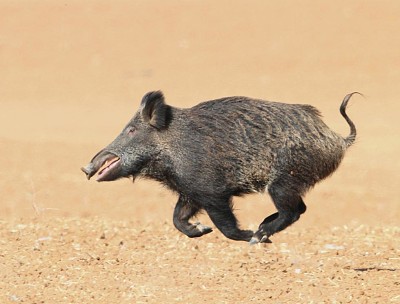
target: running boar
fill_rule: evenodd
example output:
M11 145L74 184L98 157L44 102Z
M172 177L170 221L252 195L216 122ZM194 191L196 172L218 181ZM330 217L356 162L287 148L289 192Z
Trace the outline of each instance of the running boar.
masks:
M190 237L199 237L212 231L212 229L199 223L192 223L188 221L201 211L205 210L215 225L228 239L254 242L270 242L269 237L287 227L299 219L300 215L307 210L302 198L308 189L334 172L338 167L348 147L352 145L356 136L356 128L346 113L346 106L353 93L346 95L340 107L340 112L350 127L350 135L344 138L328 128L321 118L319 111L310 105L290 104L271 102L243 97L228 97L201 103L191 108L181 109L166 104L162 92L156 91L145 94L137 112L115 140L97 154L86 167L82 169L89 179L97 173L97 181L111 181L124 177L142 177L157 180L178 194L179 198L174 210L173 223L178 230ZM240 229L233 211L232 198L250 193L267 191L275 204L277 212L265 218L256 232Z

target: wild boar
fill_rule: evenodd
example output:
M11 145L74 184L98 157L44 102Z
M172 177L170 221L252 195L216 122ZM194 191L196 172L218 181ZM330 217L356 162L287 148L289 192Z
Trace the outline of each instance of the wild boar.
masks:
M307 191L317 183L331 174L337 169L348 147L354 143L357 129L346 113L346 107L350 98L356 92L346 95L340 107L340 112L350 127L350 135L344 138L330 129L322 120L319 111L311 105L291 104L272 102L243 97L229 97L203 102L191 108L183 109L166 104L161 90L145 94L137 112L115 140L97 154L86 167L82 169L89 179L97 173L97 181L111 181L124 177L142 177L157 180L179 195L173 216L173 223L178 230L190 237L198 237L211 232L212 228L188 221L204 209L216 227L228 238L235 240L249 241L253 244L260 242L270 242L269 237L287 227L299 219L300 215L306 211L306 206L302 199ZM256 232L240 229L233 211L232 198L256 192L268 192L274 202L277 212L265 218Z

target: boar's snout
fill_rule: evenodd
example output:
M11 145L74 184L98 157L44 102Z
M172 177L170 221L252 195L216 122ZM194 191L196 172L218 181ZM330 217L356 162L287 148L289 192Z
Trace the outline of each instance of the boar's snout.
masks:
M87 166L80 168L86 175L89 180L94 174L98 173L97 181L109 181L114 180L120 177L120 158L114 154L102 151L98 154L97 154Z
M86 174L88 181L96 172L96 171L94 167L93 163L90 163L86 166L81 168L81 170Z

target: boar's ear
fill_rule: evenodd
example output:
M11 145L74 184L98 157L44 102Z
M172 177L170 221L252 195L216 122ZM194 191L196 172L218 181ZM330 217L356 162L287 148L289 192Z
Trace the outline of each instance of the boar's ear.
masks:
M141 113L143 120L159 130L164 129L167 127L169 119L170 107L165 104L163 93L160 91L154 91L146 94L143 98L141 104Z

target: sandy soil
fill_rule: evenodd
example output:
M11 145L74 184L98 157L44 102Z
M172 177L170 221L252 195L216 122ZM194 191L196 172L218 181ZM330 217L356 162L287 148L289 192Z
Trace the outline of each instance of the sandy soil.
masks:
M302 1L301 5L291 1L159 1L40 1L0 1L0 303L269 303L400 303L400 161L399 121L400 71L400 3L396 1ZM328 125L345 136L349 129L337 110L341 100L348 92L361 91L366 97L355 97L348 112L360 131L357 144L350 149L338 171L306 196L307 212L296 224L271 238L274 243L253 246L227 240L217 231L198 239L189 239L175 230L171 219L176 196L153 181L102 183L88 182L79 169L101 148L111 141L137 109L141 97L148 91L161 88L170 104L186 108L208 99L232 95L243 95L278 101L313 104L321 110ZM234 200L242 227L254 228L274 209L267 195L253 195ZM212 226L206 215L200 215L199 221Z

